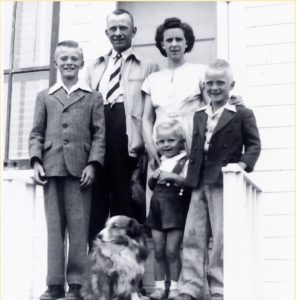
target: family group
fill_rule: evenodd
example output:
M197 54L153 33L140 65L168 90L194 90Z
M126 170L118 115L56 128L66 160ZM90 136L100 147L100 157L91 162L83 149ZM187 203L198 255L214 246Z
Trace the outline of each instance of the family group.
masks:
M82 300L80 292L85 262L95 237L102 229L109 216L122 215L134 218L150 229L154 247L154 271L155 287L149 298L157 300L168 299L185 300L202 299L208 283L211 300L223 300L223 181L221 168L229 163L236 163L247 172L252 171L260 153L261 148L260 139L253 112L245 106L241 97L230 95L235 83L231 67L227 61L218 58L208 65L187 63L184 56L191 51L195 42L195 35L190 25L175 17L167 18L157 28L155 36L156 47L167 60L167 66L160 70L155 62L143 59L132 45L132 41L137 32L133 17L127 10L118 9L107 15L105 32L113 47L110 52L96 59L87 66L86 77L79 80L79 72L84 66L83 50L77 42L70 40L62 41L57 45L54 56L54 66L60 73L60 79L51 87L38 93L36 101L33 125L29 139L30 162L33 169L36 183L43 185L48 238L48 265L46 282L48 289L41 295L40 300L54 300L62 298L69 300ZM146 194L150 204L149 212L132 198L131 179L140 159L146 152L147 158L147 185ZM69 240L68 252L65 256L65 236L67 230ZM210 254L207 247L211 236L213 241ZM65 282L69 286L65 292Z

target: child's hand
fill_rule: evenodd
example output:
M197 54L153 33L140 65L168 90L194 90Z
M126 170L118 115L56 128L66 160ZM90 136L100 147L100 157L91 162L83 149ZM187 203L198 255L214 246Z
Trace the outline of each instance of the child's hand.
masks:
M153 172L152 177L152 178L157 179L158 179L161 173L161 170L159 169L157 169Z
M93 182L95 178L95 168L93 164L88 164L84 169L81 176L80 182L80 186L81 188L85 188L91 185Z
M245 170L247 166L244 162L240 161L239 163L238 161L238 165L244 170Z
M37 185L38 184L44 186L47 182L47 181L44 170L43 166L37 161L35 161L34 164L33 168L34 170L34 179Z
M159 182L161 182L169 180L174 180L175 176L174 175L176 174L169 172L163 171L162 170L158 179Z

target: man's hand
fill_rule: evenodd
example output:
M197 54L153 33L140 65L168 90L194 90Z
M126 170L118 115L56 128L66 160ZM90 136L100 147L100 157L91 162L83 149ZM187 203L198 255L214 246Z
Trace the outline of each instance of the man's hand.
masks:
M92 164L88 164L84 169L81 176L80 182L80 186L81 188L85 188L91 185L93 182L95 178L95 166Z
M34 163L33 169L34 171L34 179L37 185L38 184L44 186L47 182L47 181L44 170L43 166L36 160Z

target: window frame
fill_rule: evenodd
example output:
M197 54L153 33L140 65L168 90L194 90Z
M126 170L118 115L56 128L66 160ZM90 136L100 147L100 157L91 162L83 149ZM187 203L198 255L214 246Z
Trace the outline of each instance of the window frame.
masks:
M14 66L15 36L16 32L15 31L17 8L18 3L16 0L13 5L12 20L12 26L10 46L10 59L9 64L11 68L9 69L4 69L3 75L8 76L7 81L7 106L6 115L5 134L4 160L3 164L5 168L11 168L26 169L30 168L29 159L9 159L9 146L10 138L11 116L12 91L13 83L13 75L16 74L43 71L49 71L49 86L53 85L57 79L57 72L53 64L54 58L54 54L55 48L58 42L59 35L60 13L60 2L54 1L53 4L51 27L50 55L49 65L33 67L18 68L14 68Z

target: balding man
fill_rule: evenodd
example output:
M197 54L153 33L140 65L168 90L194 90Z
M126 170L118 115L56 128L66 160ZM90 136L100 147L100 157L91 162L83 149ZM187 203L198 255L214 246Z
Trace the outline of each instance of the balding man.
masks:
M149 74L158 70L157 64L145 61L141 57L132 46L132 40L138 30L134 25L133 17L127 10L117 9L108 16L106 21L107 25L105 32L113 47L108 54L100 57L89 65L87 75L87 80L92 89L101 92L103 96L106 126L106 150L104 167L94 186L89 239L90 243L103 226L109 215L124 215L142 220L145 216L145 211L136 206L131 197L131 176L137 165L139 154L143 150L142 127L142 116L144 101L141 89L142 83Z

